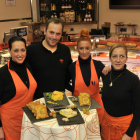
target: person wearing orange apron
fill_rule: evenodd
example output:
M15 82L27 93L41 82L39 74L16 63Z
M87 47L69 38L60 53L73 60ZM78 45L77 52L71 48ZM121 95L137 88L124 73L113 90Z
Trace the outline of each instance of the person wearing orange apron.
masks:
M79 53L79 55L78 60L70 65L68 69L67 75L67 79L72 79L72 88L67 88L67 89L72 91L74 96L79 96L80 91L81 92L85 92L90 94L91 98L95 100L97 103L101 105L101 108L98 108L97 110L99 118L99 123L101 124L104 111L103 105L101 97L99 93L99 79L102 74L102 72L104 69L106 73L109 69L109 68L104 66L104 64L100 61L92 60L91 57L91 52L92 44L90 39L89 32L87 29L82 29L80 32L80 36L77 42L77 49Z
M111 72L110 72L105 76L102 77L103 81L102 96L103 103L105 111L103 117L101 127L101 134L102 140L137 140L136 133L136 129L140 119L140 81L138 77L133 73L126 69L127 55L127 48L122 44L116 44L110 48L109 54L109 58L112 66Z
M103 105L101 97L99 93L99 82L96 71L93 60L90 61L91 73L90 85L88 86L85 84L81 71L79 63L79 60L77 60L76 63L76 72L75 85L75 89L73 95L75 96L79 96L80 91L81 92L85 92L90 94L91 98L95 100L96 102L102 106L101 108L97 108L98 116L99 116L99 120L100 124L101 124L104 111Z
M30 71L30 67L26 62L25 60L26 56L26 41L22 38L18 37L14 37L9 40L9 51L11 55L11 57L7 64L3 66L0 70L0 91L1 109L1 117L2 127L4 131L4 136L5 140L20 140L21 127L22 123L23 112L22 107L26 106L29 102L33 101L33 96L37 86L37 84Z

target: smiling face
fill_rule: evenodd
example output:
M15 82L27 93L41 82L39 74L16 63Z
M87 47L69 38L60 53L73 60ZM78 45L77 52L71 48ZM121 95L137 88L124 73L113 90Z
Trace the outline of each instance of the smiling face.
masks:
M20 41L16 41L12 43L11 51L9 48L9 54L10 52L13 61L17 63L22 64L24 61L26 57L26 48L24 42Z
M52 22L48 25L47 31L45 28L44 33L46 35L45 38L46 43L51 47L56 47L58 42L59 42L62 35L62 27L61 23L57 24L56 24Z
M111 55L109 59L110 59L111 63L111 64L115 70L119 70L123 69L125 64L127 60L126 51L123 49L125 48L119 47L117 48L116 48L113 50Z
M88 59L91 54L90 54L92 47L91 43L88 41L80 41L78 44L77 50L79 53L80 58L84 60Z

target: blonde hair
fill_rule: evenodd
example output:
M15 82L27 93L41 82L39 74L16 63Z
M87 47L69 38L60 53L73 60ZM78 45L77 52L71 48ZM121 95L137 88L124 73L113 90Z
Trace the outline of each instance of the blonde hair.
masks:
M121 44L116 44L112 46L109 51L109 55L110 59L113 51L113 50L120 47L124 49L126 53L126 58L127 56L127 47L125 45Z
M77 48L79 43L79 42L84 41L89 41L91 44L92 46L92 43L90 39L91 39L91 35L90 37L88 29L85 28L83 29L79 32L79 37L77 41Z

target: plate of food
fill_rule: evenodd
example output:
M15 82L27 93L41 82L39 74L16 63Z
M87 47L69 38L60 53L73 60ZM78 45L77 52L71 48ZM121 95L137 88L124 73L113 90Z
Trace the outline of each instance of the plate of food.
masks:
M104 44L99 44L98 46L97 44L97 48L102 49L108 49L108 47Z
M45 92L43 93L47 107L51 107L49 108L53 107L51 108L57 107L61 107L70 105L69 104L69 102L66 96L64 91L54 91L52 92Z
M125 43L125 46L129 48L133 48L137 46L135 43Z
M117 43L111 42L107 42L107 46L110 47L111 47Z
M58 109L60 110L56 109L58 110L54 109L56 110L57 114L56 116L58 123L60 126L65 125L80 124L81 124L85 123L78 109L76 108L70 109L72 108L64 108L62 109Z
M53 117L54 116L49 116L50 112L50 111L46 106L45 104L44 106L44 104L39 101L41 100L36 100L38 101L31 102L24 107L22 107L23 111L25 112L29 119L32 123L39 122L45 120L52 119Z
M131 50L140 50L140 46L136 46L138 47L133 47L129 49Z
M69 98L73 103L77 105L77 107L82 111L84 107L85 109L89 108L89 110L92 109L100 108L101 107L96 101L91 98L89 93L79 93L79 96L77 96L69 97Z

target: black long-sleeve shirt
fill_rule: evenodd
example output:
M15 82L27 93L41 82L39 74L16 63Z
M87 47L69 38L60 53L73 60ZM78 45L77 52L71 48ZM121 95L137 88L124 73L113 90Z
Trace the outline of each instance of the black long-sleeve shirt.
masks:
M140 82L138 77L134 74L128 70L126 68L126 64L124 70L116 71L112 68L111 72L108 73L108 75L102 77L103 79L102 99L103 101L104 107L107 113L111 116L115 117L119 117L129 115L133 113L133 118L129 127L126 133L128 136L132 137L137 126L140 118ZM113 86L110 87L109 84L116 78L117 78L113 83ZM110 79L110 73L111 75L111 82ZM122 75L120 76L119 75L122 73ZM118 76L119 76L118 78L116 77Z
M4 66L0 68L0 97L1 105L6 103L12 99L16 94L16 89L11 75L9 71L8 72L8 68L7 64L5 65ZM26 69L27 67L31 73L31 68L29 64L25 61L21 64L15 63L11 58L10 61L9 67L10 69L15 71L21 79L28 89L29 87L29 81ZM1 127L1 123L0 125Z
M87 86L89 86L91 77L91 73L90 62L93 61L94 63L94 64L98 78L99 79L102 74L102 71L104 67L104 65L101 61L93 60L91 59L91 55L87 60L84 60L79 57L78 58L80 66L80 67L84 81ZM76 62L72 63L70 66L69 64L67 75L67 79L72 79L72 85L71 89L69 86L67 89L73 92L74 92L75 84L76 69L75 68Z
M38 84L37 87L34 97L36 99L43 97L43 92L51 92L55 90L63 91L65 90L66 74L67 69L69 64L73 63L72 62L70 51L70 50L66 45L58 43L57 46L57 50L54 52L53 53L47 49L42 45L42 42L38 42L36 43L31 45L27 47L27 55L26 59L32 67L33 75Z

